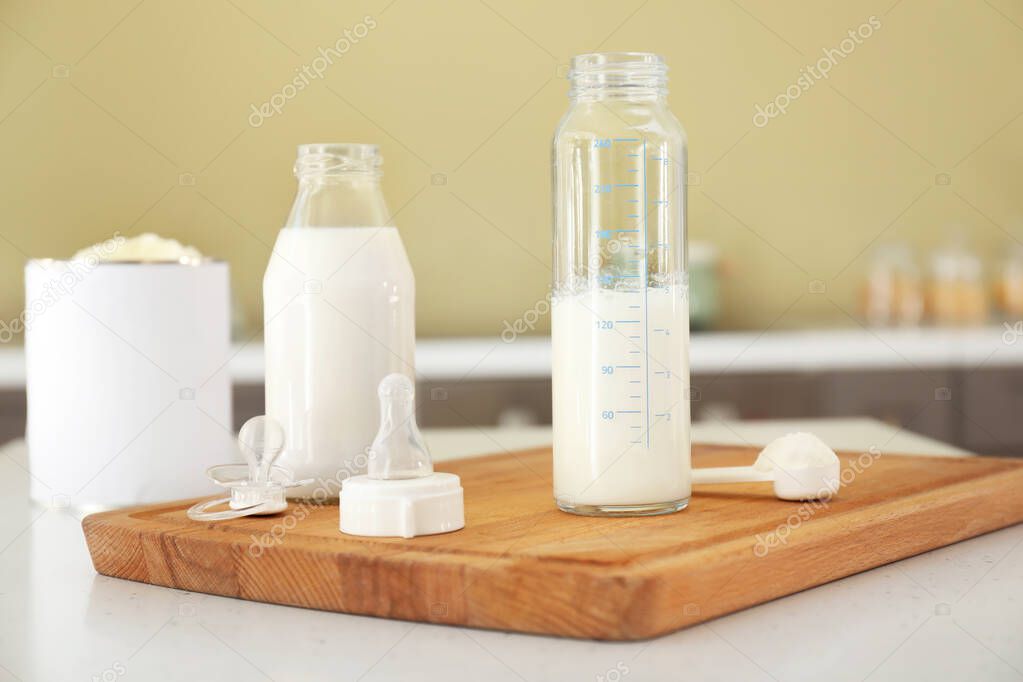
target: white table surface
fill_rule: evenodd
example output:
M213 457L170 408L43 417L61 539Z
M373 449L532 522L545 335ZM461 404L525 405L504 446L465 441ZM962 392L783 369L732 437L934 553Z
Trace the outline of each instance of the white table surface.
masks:
M18 441L0 451L0 680L264 680L313 682L317 680L603 680L612 681L679 680L1023 680L1023 524L809 590L650 641L630 643L592 642L404 622L283 607L155 587L95 575L77 518L67 511L34 507L28 502L24 444ZM838 449L960 454L955 448L870 420L820 420L816 421L696 424L695 441L761 444L791 429L813 430ZM549 428L432 431L426 435L438 459L549 443Z

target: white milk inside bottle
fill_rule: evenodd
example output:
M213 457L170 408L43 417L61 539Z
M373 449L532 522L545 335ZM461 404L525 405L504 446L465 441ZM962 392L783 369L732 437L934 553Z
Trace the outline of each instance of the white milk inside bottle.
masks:
M676 285L645 291L638 289L609 290L599 289L553 299L553 414L558 427L554 432L554 479L557 498L578 508L626 507L632 509L690 497L689 424L689 406L682 392L681 377L688 377L688 308L684 286ZM643 330L643 323L650 325L649 334Z
M375 145L354 144L300 145L295 171L300 187L287 224L278 235L263 281L266 366L266 413L279 421L285 429L286 448L276 463L289 469L296 478L315 478L316 483L289 491L289 496L324 501L336 499L343 479L366 471L368 451L379 426L377 386L386 375L397 372L414 378L414 279L399 233L391 223L380 185L380 157Z

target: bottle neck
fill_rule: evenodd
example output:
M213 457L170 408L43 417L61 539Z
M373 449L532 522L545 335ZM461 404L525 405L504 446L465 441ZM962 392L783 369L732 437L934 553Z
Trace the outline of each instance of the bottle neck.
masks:
M570 102L586 102L591 103L596 102L615 101L641 102L667 105L667 98L666 93L644 88L634 88L626 89L614 87L615 88L596 88L583 91L570 93Z
M378 177L356 174L339 175L320 175L300 177L297 195L285 227L369 227L386 226L390 224L390 216Z
M390 217L380 184L380 173L381 158L375 145L339 143L301 145L293 171L299 183L298 190L286 227L373 227L390 225Z
M667 67L662 58L656 55L645 53L595 53L576 56L572 60L570 74L571 87L569 95L573 101L596 101L622 99L632 101L667 102Z

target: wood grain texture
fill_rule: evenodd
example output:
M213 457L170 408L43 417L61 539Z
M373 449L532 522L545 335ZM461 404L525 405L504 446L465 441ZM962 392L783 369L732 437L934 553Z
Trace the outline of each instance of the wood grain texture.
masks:
M465 490L466 528L456 533L407 539L355 538L338 532L338 507L293 506L282 515L212 523L191 522L184 513L194 500L96 514L84 518L83 527L95 568L101 574L187 590L288 605L409 620L597 639L630 640L652 637L970 537L1023 521L1023 462L1004 459L842 454L843 476L853 478L828 505L775 500L767 483L699 487L686 511L663 517L598 519L563 514L553 506L549 448L449 462L437 468L459 474ZM695 466L727 466L751 463L756 453L750 448L694 446Z

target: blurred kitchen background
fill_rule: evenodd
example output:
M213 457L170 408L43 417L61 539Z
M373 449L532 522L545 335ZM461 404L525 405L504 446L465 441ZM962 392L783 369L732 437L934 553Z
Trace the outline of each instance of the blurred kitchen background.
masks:
M550 220L549 144L566 104L568 60L574 54L598 50L654 51L670 65L670 104L690 136L689 227L693 320L691 397L694 419L713 420L869 415L980 453L1023 454L1023 53L1023 0L915 0L815 2L752 0L479 1L274 2L269 0L133 0L101 2L2 0L0 15L0 320L15 320L24 307L23 266L28 257L63 257L115 233L158 232L230 263L235 297L235 423L262 412L261 280L275 236L293 200L295 145L305 142L376 142L383 148L385 192L417 276L421 425L433 426L541 424L550 422L549 341ZM0 441L23 433L24 374L20 335L0 333ZM341 43L347 49L323 69L323 52Z

